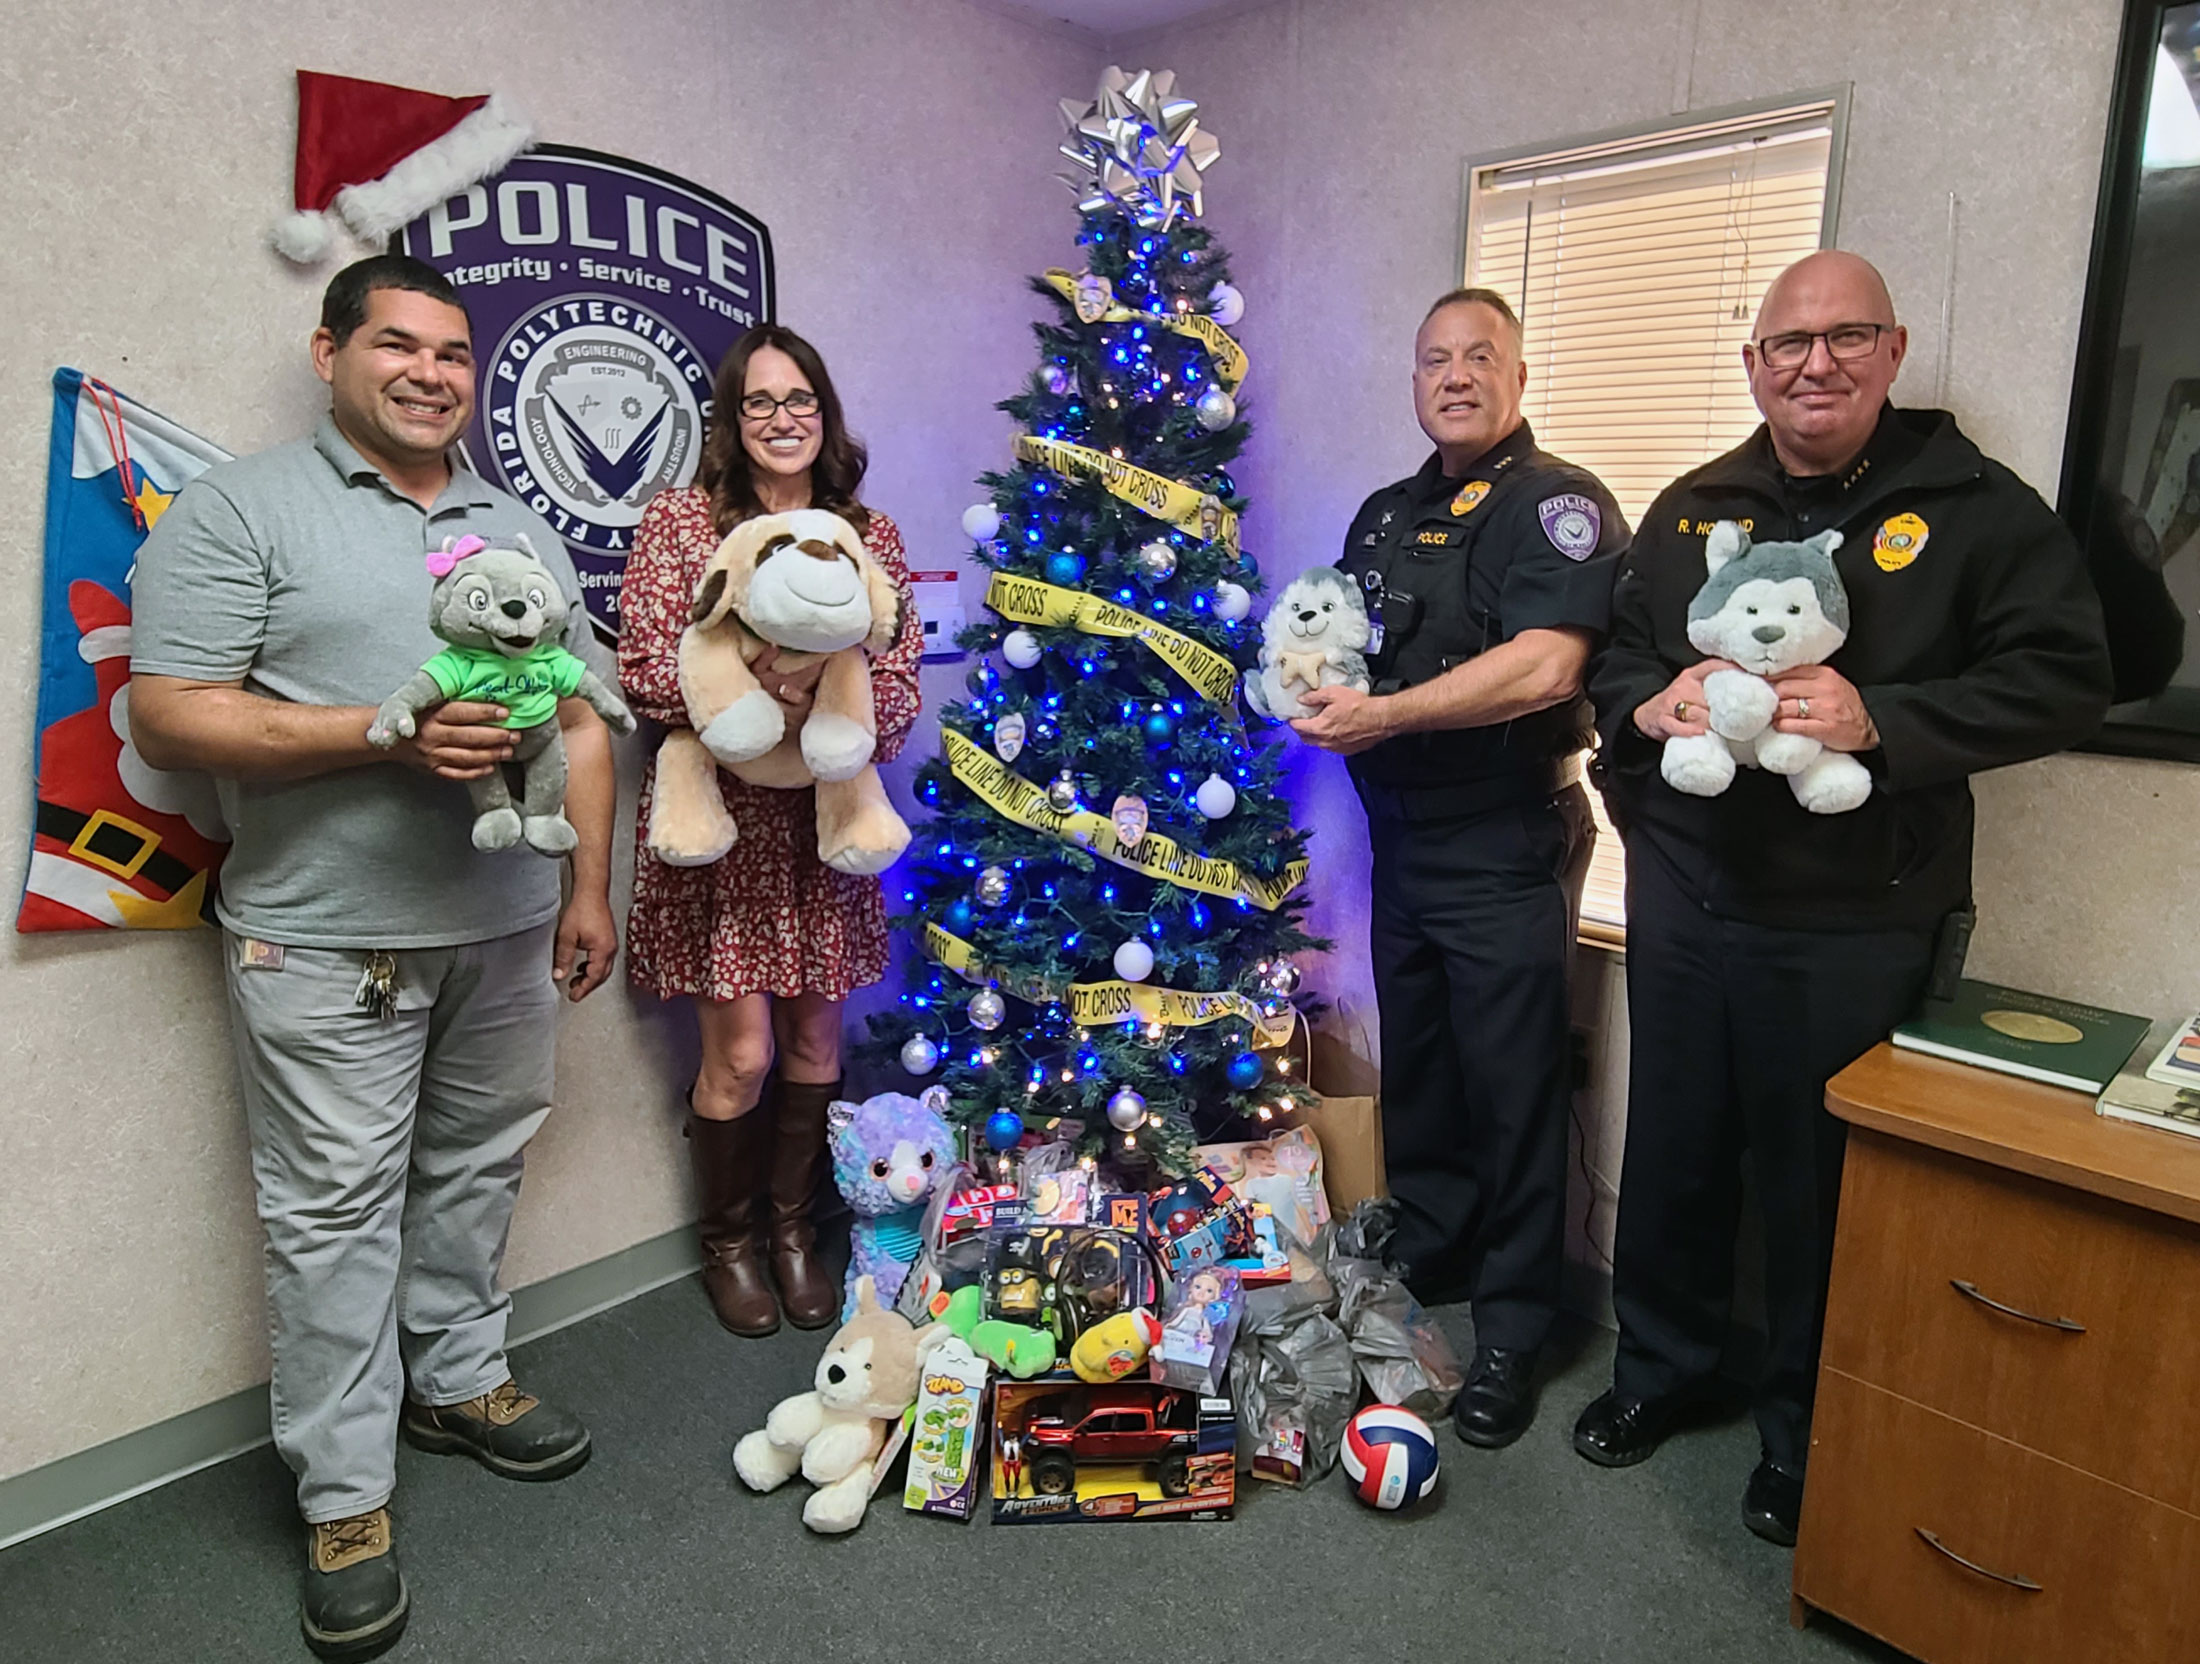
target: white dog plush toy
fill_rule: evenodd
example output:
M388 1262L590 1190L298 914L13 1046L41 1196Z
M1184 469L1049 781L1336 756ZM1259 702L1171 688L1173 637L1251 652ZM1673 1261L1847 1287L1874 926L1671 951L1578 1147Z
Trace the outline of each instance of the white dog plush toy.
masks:
M873 1487L873 1465L893 1428L918 1396L922 1358L953 1332L938 1323L916 1331L904 1317L881 1307L872 1278L859 1279L855 1314L834 1334L816 1368L813 1391L782 1400L770 1413L764 1428L747 1434L736 1445L733 1460L738 1478L753 1491L775 1490L798 1471L817 1488L803 1507L804 1524L820 1534L842 1534L860 1525Z
M1681 792L1705 797L1723 794L1735 776L1737 762L1787 776L1796 801L1812 813L1835 814L1861 806L1873 788L1868 770L1850 754L1828 750L1814 738L1774 730L1778 696L1767 678L1800 666L1821 663L1845 641L1850 619L1846 594L1832 558L1843 538L1831 529L1800 543L1752 544L1737 523L1720 520L1706 539L1707 582L1688 606L1688 640L1696 650L1742 667L1704 677L1710 732L1667 739L1660 764L1664 780Z
M1370 685L1364 651L1370 639L1369 621L1360 593L1350 577L1332 567L1315 567L1303 572L1289 584L1264 618L1258 670L1246 672L1246 699L1256 713L1277 721L1305 717L1313 713L1300 702L1300 693L1328 686L1346 686L1365 693Z

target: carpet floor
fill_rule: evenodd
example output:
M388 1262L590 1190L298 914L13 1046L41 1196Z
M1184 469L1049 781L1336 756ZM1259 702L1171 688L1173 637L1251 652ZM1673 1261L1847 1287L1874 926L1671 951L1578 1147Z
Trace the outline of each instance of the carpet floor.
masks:
M1569 1448L1574 1414L1608 1382L1612 1337L1585 1326L1568 1328L1550 1351L1537 1424L1511 1449L1483 1453L1441 1431L1443 1475L1436 1498L1403 1516L1362 1510L1336 1475L1303 1493L1246 1481L1234 1521L997 1529L908 1515L883 1497L854 1536L829 1542L803 1530L801 1483L766 1498L745 1493L730 1474L730 1445L781 1397L806 1388L823 1336L792 1331L745 1343L718 1330L690 1278L535 1342L515 1354L521 1384L582 1413L594 1433L594 1460L574 1478L548 1486L504 1483L468 1461L400 1451L395 1521L414 1612L392 1664L649 1664L659 1661L924 1661L928 1664L1196 1664L1357 1664L1358 1660L1753 1664L1769 1660L1899 1660L1899 1655L1824 1618L1797 1632L1788 1623L1790 1556L1745 1532L1738 1507L1757 1441L1742 1415L1677 1434L1649 1464L1611 1473L1584 1463ZM308 1660L295 1623L302 1544L288 1472L264 1448L0 1553L0 1654L13 1664ZM1467 1352L1465 1308L1439 1313Z

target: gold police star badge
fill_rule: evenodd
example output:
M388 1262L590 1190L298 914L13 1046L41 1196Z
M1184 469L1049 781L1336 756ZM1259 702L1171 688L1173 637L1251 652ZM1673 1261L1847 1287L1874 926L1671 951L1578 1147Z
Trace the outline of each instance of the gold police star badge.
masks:
M1875 533L1873 540L1873 559L1880 569L1889 573L1899 571L1911 564L1923 550L1929 538L1929 525L1915 513L1903 513L1886 519Z
M1491 482L1478 480L1467 483L1454 498L1450 506L1450 513L1456 517L1462 517L1473 511L1492 489Z

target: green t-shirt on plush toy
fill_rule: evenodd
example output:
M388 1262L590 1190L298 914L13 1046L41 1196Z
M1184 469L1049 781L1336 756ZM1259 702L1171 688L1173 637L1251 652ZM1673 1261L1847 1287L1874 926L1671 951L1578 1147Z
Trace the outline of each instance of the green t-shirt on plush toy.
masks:
M449 645L421 667L449 700L503 705L509 713L501 726L520 731L540 725L554 716L558 698L574 696L588 667L581 659L556 642L546 642L517 658L492 650Z

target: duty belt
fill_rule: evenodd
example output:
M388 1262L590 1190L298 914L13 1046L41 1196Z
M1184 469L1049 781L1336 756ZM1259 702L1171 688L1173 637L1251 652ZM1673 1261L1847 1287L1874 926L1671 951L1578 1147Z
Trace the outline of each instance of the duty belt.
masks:
M1355 784L1369 817L1417 822L1467 818L1501 808L1544 801L1581 782L1584 772L1579 754L1553 760L1541 768L1515 768L1493 775L1448 786L1396 788L1355 779Z

